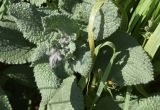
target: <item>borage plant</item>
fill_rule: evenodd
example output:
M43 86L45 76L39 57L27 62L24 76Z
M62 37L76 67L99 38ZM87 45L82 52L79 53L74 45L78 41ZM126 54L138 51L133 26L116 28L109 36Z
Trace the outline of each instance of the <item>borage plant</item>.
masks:
M117 0L50 0L31 0L27 1L15 0L1 0L0 17L1 17L0 26L0 61L8 65L6 67L1 73L0 92L0 109L3 110L20 109L14 102L12 90L6 89L6 86L11 79L18 82L26 88L30 88L29 92L35 92L37 87L41 95L40 104L37 103L39 110L94 110L158 110L159 106L160 96L158 95L148 94L144 86L148 83L154 80L154 74L151 60L154 56L160 43L160 38L156 37L160 31L159 20L160 6L158 0L148 1L143 0L139 1ZM32 98L24 93L25 99L27 102L26 106L21 108L25 110L35 110L34 100ZM147 4L148 7L157 7L147 9L142 7ZM149 48L156 38L158 42ZM151 57L151 59L144 50L145 49ZM154 52L150 51L154 48ZM6 95L5 91L9 91ZM7 94L9 94L9 98L7 98Z

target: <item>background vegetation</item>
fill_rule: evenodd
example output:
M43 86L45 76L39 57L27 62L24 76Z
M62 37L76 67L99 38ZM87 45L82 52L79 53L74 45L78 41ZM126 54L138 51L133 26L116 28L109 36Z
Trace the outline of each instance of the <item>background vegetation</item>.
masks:
M0 110L72 110L159 110L160 106L160 51L160 4L159 0L0 0Z

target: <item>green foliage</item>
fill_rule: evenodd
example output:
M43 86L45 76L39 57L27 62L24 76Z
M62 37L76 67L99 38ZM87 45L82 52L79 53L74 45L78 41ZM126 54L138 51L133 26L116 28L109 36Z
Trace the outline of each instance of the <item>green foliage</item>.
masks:
M104 39L108 37L117 30L120 25L120 21L121 21L119 16L118 13L118 9L113 2L109 1L106 1L103 5L99 12L97 13L94 23L94 33L95 39L100 40ZM87 23L88 21L90 12L92 7L95 2L95 0L87 0L82 3L76 5L73 10L73 18L80 21L85 22Z
M70 12L72 11L72 9L76 4L77 3L81 0L59 0L58 7L63 10Z
M34 77L33 73L33 69L31 68L27 65L21 65L19 66L11 66L4 70L3 73L4 75L20 83L21 84L26 85L24 86L35 87L36 85L34 81L35 80Z
M127 34L122 32L117 32L117 33L113 35L110 39L115 44L117 52L117 54L112 70L110 74L110 79L111 79L117 83L119 85L130 85L145 84L153 80L153 68L149 58L142 48L137 42L137 41Z
M159 110L160 104L159 105L160 97L160 96L154 96L152 97L151 97L144 99L141 100L136 108L137 109L130 109L133 110Z
M41 6L42 4L47 2L47 0L29 0L31 4L35 4L37 6Z
M4 88L9 95L9 99L7 97L2 89L0 87L0 109L5 110L10 110L12 104L15 109L20 109L14 105L16 102L12 95L17 94L28 94L26 95L22 95L20 99L28 104L22 108L27 109L37 109L38 106L40 110L63 110L82 110L86 109L95 110L122 110L158 110L159 95L152 97L145 90L150 90L149 85L153 78L159 76L159 74L154 75L151 59L153 60L154 68L156 73L159 73L159 61L156 61L159 51L159 40L158 36L159 30L159 18L160 8L157 0L140 1L114 0L4 0L0 2L0 17L2 18L0 21L0 62L13 65L2 65L3 72L0 65L0 86ZM21 87L13 86L12 81L18 82L22 86L32 89L19 91ZM149 98L142 98L145 92ZM148 52L152 59L144 52ZM136 88L141 94L137 93ZM41 94L37 94L35 91L39 92ZM139 36L143 36L143 38L139 38ZM118 100L117 96L121 97ZM152 94L156 93L154 90ZM135 96L133 98L132 92ZM11 103L10 106L8 99Z
M42 13L38 12L35 7L27 3L16 3L18 4L14 4L10 6L9 11L11 15L15 18L15 21L18 27L23 34L24 37L30 41L37 44L38 43L42 42L46 40L50 40L50 37L52 37L48 34L43 32L43 26L41 21Z
M48 110L50 107L50 109L63 110L61 109L72 110L84 110L84 105L82 92L78 86L77 87L76 81L74 76L71 76L71 77L64 79L62 85L61 83L61 87L58 89L57 90L55 94L53 94L53 96L51 100L49 102L47 106Z
M60 64L61 65L54 69L54 70L57 76L61 77L59 78L64 78L71 75L75 72L81 74L83 76L87 77L89 72L90 72L93 62L91 55L91 52L86 49L87 48L86 45L78 44L78 48L76 50L70 58L60 63ZM69 48L73 48L72 46Z
M1 21L0 26L1 24L0 29L0 34L1 32L0 37L0 60L1 62L5 62L9 64L22 64L28 62L30 62L30 57L32 52L32 48L35 46L24 39L22 33L21 33L18 31L17 30L15 26L17 26L14 23L10 22L4 22L2 23ZM1 27L1 26L5 26L6 27Z
M101 98L93 110L107 110L105 109L112 110L120 110L122 109L118 106L118 102L117 104L111 97L106 96L106 97Z
M5 92L3 91L1 87L0 88L0 109L3 110L12 110L12 108L9 101L7 96Z
M153 33L150 37L144 48L146 51L150 56L150 57L154 58L154 54L155 55L157 51L160 46L160 40L159 36L160 28L160 24L159 24Z
M75 34L79 31L79 27L76 21L75 21L71 19L66 15L62 15L58 14L60 15L53 15L45 17L44 17L42 21L43 21L43 24L45 31L49 32L60 31L64 34L66 35L70 35L71 36Z
M48 63L44 62L42 62L38 64L34 67L34 74L35 80L37 84L37 86L40 91L42 99L41 102L40 108L47 105L52 98L53 96L54 93L55 95L56 90L60 85L60 79L58 78L57 77L53 72L51 68Z
M159 1L160 0L153 0L155 1L150 0L146 1L145 0L141 0L138 4L138 5L135 10L134 13L133 13L131 18L129 22L128 28L128 32L131 33L136 34L136 31L138 31L140 26L144 26L145 23L149 20L153 13L156 8ZM150 7L151 8L146 8L146 7Z
M154 66L154 70L155 72L159 72L160 70L159 66L160 68L160 61L156 61L153 65Z
M61 48L61 53L66 55L65 56L66 58L71 56L76 49L76 46L74 42L75 42L78 36L77 35L79 31L79 27L76 21L75 21L71 19L66 15L62 15L58 14L56 15L48 16L43 18L43 24L45 32L49 33L53 33L54 31L55 35L54 33L55 37L54 35L53 45L54 45L60 50ZM57 43L54 43L55 42Z
M17 25L14 21L12 16L6 15L2 17L5 19L0 21L0 26L4 28L9 28L10 29L19 31L17 27Z
M51 48L49 44L48 46L48 42L42 42L44 43L40 43L40 44L36 46L38 47L34 49L31 56L31 60L33 64L42 60L44 57L45 56L46 56L48 52L49 55L49 49Z
M75 65L73 62L73 70L78 73L79 73L83 76L87 77L88 74L91 70L92 65L93 61L92 62L91 52L89 52L89 51L84 53L83 50L83 48L81 48L82 50L79 49L76 53L76 57L77 57L75 60Z
M9 4L9 1L7 0L3 0L2 6L1 4L0 7L0 19L2 19L4 14L6 13L8 4Z

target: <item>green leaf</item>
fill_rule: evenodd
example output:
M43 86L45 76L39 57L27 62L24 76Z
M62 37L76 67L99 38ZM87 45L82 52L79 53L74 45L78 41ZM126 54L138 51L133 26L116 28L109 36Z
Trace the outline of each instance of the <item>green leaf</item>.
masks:
M104 39L108 37L117 30L120 25L120 21L121 21L118 14L118 9L112 1L105 1L105 2L101 8L101 10L97 13L94 24L94 35L95 39L100 40ZM86 23L87 25L89 17L92 6L94 5L96 0L86 0L82 3L80 3L75 6L73 10L73 19L75 19Z
M144 99L139 102L138 106L136 106L136 109L135 108L134 106L134 109L131 109L131 110L159 110L160 106L159 102L160 100L160 96L155 96L151 97Z
M49 63L51 68L52 68L55 74L59 77L63 79L64 78L68 77L68 76L73 74L73 70L71 65L69 61L71 58L72 60L73 54L76 49L75 43L71 42L70 41L68 45L64 44L63 48L62 48L56 45L60 45L59 44L56 40L55 43L51 44L51 45L47 42L40 43L37 47L38 48L35 48L31 57L32 59L32 66L33 66L44 61ZM60 57L60 60L59 60L56 58Z
M127 34L122 32L117 32L109 39L115 44L117 52L116 53L117 55L115 60L114 61L113 67L111 71L110 78L111 80L116 82L119 85L130 85L145 84L153 80L153 70L151 62L149 58L143 49L137 42L137 41Z
M31 4L35 4L37 6L41 6L42 4L47 2L47 0L29 0Z
M82 76L87 77L88 75L91 70L91 69L93 62L92 63L93 60L92 59L91 52L89 51L84 52L83 50L80 51L78 50L77 49L75 63L73 65L73 70L76 72L81 74Z
M81 3L76 4L73 8L72 11L73 15L73 19L75 19L86 23L87 25L89 17L92 7L96 2L96 0L83 0L83 2Z
M81 0L59 0L58 7L61 9L65 10L69 12L71 12L73 7L75 6L73 5L77 5L75 4Z
M130 103L129 105L131 98L131 93L133 88L131 86L127 86L126 95L124 105L123 110L129 110L129 109Z
M54 36L49 34L51 33L44 33L43 25L42 24L41 17L45 16L47 14L45 14L41 12L37 11L37 9L28 3L16 3L18 4L13 4L9 7L9 11L11 15L15 18L15 21L18 27L23 34L25 38L34 43L37 44L39 43L47 40L50 41L50 39Z
M24 64L22 63L30 62L30 58L32 51L32 47L33 49L34 45L25 40L22 35L19 31L13 29L7 28L0 27L0 61L3 62L10 64ZM14 28L14 27L15 24L13 22L13 26L11 22L11 24L5 24L9 26L8 27Z
M92 110L121 110L121 109L118 105L118 103L114 101L111 97L106 96L102 98L101 98L97 104L96 105L94 109Z
M82 37L81 39L77 40L79 41L77 44L77 48L73 55L74 55L74 60L73 58L71 63L70 61L70 64L73 70L78 73L85 77L87 77L90 71L91 71L92 63L93 65L93 60L91 54L91 53L88 48L88 45L84 44L85 40L84 41Z
M35 82L33 71L33 69L27 65L14 65L16 66L11 66L7 68L3 71L3 74L7 76L12 79L13 79L21 84L31 87L36 87Z
M58 65L60 66L53 67L53 70L57 76L61 78L65 78L70 75L73 74L73 71L71 67L70 62L69 60L73 58L73 55L76 49L76 46L75 41L76 41L78 36L77 35L79 31L79 27L78 23L69 17L68 15L55 14L53 15L52 15L45 17L42 19L44 28L46 33L47 32L50 33L54 31L57 35L55 36L52 45L53 43L53 49L54 49L59 52L62 57L62 60L58 62ZM54 55L54 54L49 57L52 59L53 59Z
M139 100L138 96L137 96L130 94L130 99L127 103L128 104L128 108L126 109L131 110L136 110L137 107L139 102L141 99ZM117 102L117 103L121 109L122 110L124 110L124 107L126 103L125 104L125 100L126 100L124 96L121 94L122 95L117 95L115 98L115 102ZM127 100L128 100L128 99L127 98Z
M151 58L154 58L154 54L155 55L157 51L160 46L160 39L159 35L160 29L160 23L159 23L154 32L153 31L153 35L152 33L150 37L149 38L149 39L146 44L144 48L146 52L150 55Z
M48 53L49 55L49 50L51 47L51 45L47 42L43 42L38 45L36 46L38 47L33 50L33 55L32 53L31 59L33 64L36 63L40 63L37 61L41 61L40 60L45 58L47 55ZM49 57L48 58L49 60Z
M57 76L62 79L66 78L74 74L74 72L72 68L72 64L71 66L72 62L71 60L71 62L67 60L68 61L63 61L59 62L58 66L55 68L53 70L56 75Z
M75 21L68 16L64 14L65 15L56 14L55 15L51 15L43 18L42 20L45 31L50 32L55 31L59 31L64 34L66 35L73 36L75 36L73 35L79 32L79 27L76 21Z
M84 110L84 108L83 97L82 92L79 87L78 87L74 76L71 76L71 77L64 79L63 84L62 82L61 86L56 92L53 96L51 100L49 102L47 106L48 109L46 110L54 110L52 109L59 110L64 110L62 109L69 110Z
M9 2L8 0L3 0L3 2L1 6L0 7L0 19L2 19L4 14L6 13Z
M142 1L139 1L138 5L137 5L135 10L134 11L134 12L131 17L129 22L128 29L128 33L132 33L135 29L136 30L135 33L137 33L137 29L141 27L138 27L141 25L139 24L144 25L141 23L145 22L149 21L144 19L146 19L150 17L150 15L151 17L154 9L155 9L156 3L156 2L158 3L159 1L154 0L154 3L153 0L146 0L148 1L144 0L140 0Z
M19 31L19 30L15 22L14 21L12 16L3 16L3 18L4 19L0 20L0 26L4 28L9 28L10 29Z
M48 63L44 62L42 62L38 64L34 67L34 74L35 80L37 84L37 86L40 91L42 98L40 106L40 108L42 108L49 103L49 102L52 98L55 93L57 88L59 87L60 83L60 79L58 78L57 77L52 71L52 70Z
M58 67L54 68L55 74L61 78L65 78L73 74L74 74L74 72L78 73L85 77L87 77L89 72L90 72L93 62L91 61L93 61L91 56L91 52L86 49L88 49L86 44L79 44L80 42L80 40L78 44L77 42L77 48L75 52L73 53L72 57L68 58L67 60L61 61L60 65Z
M1 87L0 88L0 110L12 110L12 108L9 101L7 96L5 92L3 91Z

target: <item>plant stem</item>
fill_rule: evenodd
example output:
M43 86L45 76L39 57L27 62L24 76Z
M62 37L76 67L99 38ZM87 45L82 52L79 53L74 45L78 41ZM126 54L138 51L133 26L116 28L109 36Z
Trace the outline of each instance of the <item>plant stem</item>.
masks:
M132 87L131 86L127 86L126 98L125 99L124 109L122 110L129 110L129 108L130 96L132 91Z
M88 30L88 37L89 45L91 53L93 59L93 63L95 60L95 50L94 35L93 30L94 26L94 22L97 12L98 12L105 1L106 0L97 0L93 7L92 8L89 19ZM91 73L90 71L88 78L87 91L88 91L89 84L91 79Z
M94 53L95 49L94 36L93 29L94 25L94 21L97 13L99 11L105 0L97 0L97 1L93 7L92 8L89 19L88 30L88 35L89 45L93 59L94 59L94 55L95 57Z

